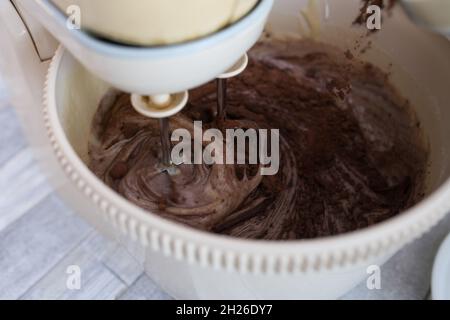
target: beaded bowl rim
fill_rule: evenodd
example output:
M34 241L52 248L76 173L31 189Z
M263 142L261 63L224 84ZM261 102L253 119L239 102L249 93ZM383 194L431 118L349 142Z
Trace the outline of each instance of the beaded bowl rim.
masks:
M133 204L112 190L96 177L74 151L59 120L55 94L59 68L66 52L60 45L52 60L45 80L43 116L49 140L57 160L68 179L101 211L105 220L117 229L142 245L177 260L185 260L190 264L242 273L275 274L330 270L347 267L355 267L393 253L402 246L418 238L435 225L447 214L450 208L450 177L432 193L413 207L390 219L364 229L329 237L312 239L280 241L239 239L198 230L168 220L151 213Z

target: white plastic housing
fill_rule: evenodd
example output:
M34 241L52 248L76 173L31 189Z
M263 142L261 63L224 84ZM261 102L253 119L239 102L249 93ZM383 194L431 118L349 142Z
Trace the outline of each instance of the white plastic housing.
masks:
M133 0L125 2L121 0L51 0L64 12L68 11L73 14L79 10L82 14L81 21L82 28L90 31L117 42L143 46L156 45L164 45L183 42L203 37L213 33L229 24L233 23L249 12L259 0L222 0L218 1L204 0L164 0Z
M84 65L90 71L113 86L124 91L145 95L179 92L196 87L213 79L233 65L259 38L273 4L273 0L261 0L255 8L245 17L228 27L210 36L185 43L167 46L153 47L132 47L103 41L93 37L80 30L66 28L66 16L47 0L15 0L20 4L52 33L72 55Z

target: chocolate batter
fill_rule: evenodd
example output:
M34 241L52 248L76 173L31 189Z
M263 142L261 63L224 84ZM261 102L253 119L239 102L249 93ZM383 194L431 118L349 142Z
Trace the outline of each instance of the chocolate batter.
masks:
M274 176L260 176L257 165L179 165L179 175L170 176L159 169L160 145L158 122L139 115L131 108L129 94L109 92L102 101L94 119L90 144L90 167L96 175L125 198L148 211L178 222L203 230L243 238L280 240L314 238L334 235L364 228L392 217L420 200L427 159L427 151L422 142L419 125L407 101L399 96L389 83L387 75L372 65L364 63L333 47L308 40L286 42L271 40L258 44L250 53L250 64L243 74L229 81L227 117L223 123L215 123L216 89L213 82L192 91L189 105L179 114L170 119L171 129L184 128L193 131L193 120L203 120L204 127L280 129L280 172Z

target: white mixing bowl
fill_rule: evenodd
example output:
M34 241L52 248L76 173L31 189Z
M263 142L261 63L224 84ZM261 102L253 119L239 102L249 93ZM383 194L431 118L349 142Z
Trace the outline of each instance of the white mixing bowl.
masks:
M103 227L113 226L117 232L124 233L144 247L146 254L146 272L168 293L178 298L338 298L367 276L367 266L374 264L380 265L407 243L419 237L439 221L450 209L450 100L450 41L418 29L409 22L401 12L395 12L394 16L386 21L381 32L373 37L373 48L363 57L384 69L393 62L392 80L402 94L411 100L428 138L431 151L429 172L426 183L426 196L423 201L396 217L369 228L333 237L287 242L253 241L230 238L202 232L166 220L143 210L124 199L101 182L86 166L88 138L92 119L101 98L109 86L81 67L65 50L59 49L49 69L46 92L45 119L51 143L60 165L91 207L88 218ZM343 48L353 47L354 42L364 30L350 27L358 9L360 0L342 1L319 1L322 29L318 36L322 40ZM291 0L277 0L268 25L274 33L288 32L298 34L300 23L300 9L309 1ZM331 5L325 10L327 2Z

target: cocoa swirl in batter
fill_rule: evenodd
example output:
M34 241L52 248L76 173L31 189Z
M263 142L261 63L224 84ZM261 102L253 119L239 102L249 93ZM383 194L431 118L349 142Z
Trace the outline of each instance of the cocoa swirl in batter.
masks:
M369 64L357 61L334 47L307 40L287 42L273 40L259 43L250 53L250 65L242 75L229 81L227 117L224 123L217 124L215 120L216 102L215 83L210 83L190 92L190 102L183 112L170 119L171 129L184 128L193 131L193 120L202 120L205 128L255 128L280 129L280 170L276 176L260 176L257 165L179 165L179 175L170 176L159 169L160 143L158 122L139 115L131 108L129 94L111 92L104 97L95 116L89 148L91 170L109 186L130 201L154 214L203 230L242 238L279 240L313 238L339 234L366 227L390 218L417 202L421 198L427 155L417 121L407 101L398 95L383 72Z

